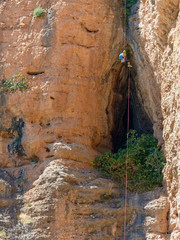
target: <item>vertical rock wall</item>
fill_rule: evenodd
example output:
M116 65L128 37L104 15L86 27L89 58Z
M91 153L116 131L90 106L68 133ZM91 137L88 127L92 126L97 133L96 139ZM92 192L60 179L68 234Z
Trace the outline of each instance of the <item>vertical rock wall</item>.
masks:
M136 83L139 97L143 102L146 111L152 120L155 135L158 139L160 144L163 148L167 162L164 172L165 185L167 189L168 200L170 207L168 218L168 226L164 233L164 240L168 234L170 239L180 239L180 218L179 201L180 195L179 191L180 187L179 167L180 157L180 115L180 70L179 66L180 36L180 25L179 0L145 0L139 2L132 9L133 15L129 21L130 26L129 39L130 45L133 51L138 73ZM154 240L157 236L159 234L154 234ZM156 231L150 228L150 232Z
M0 162L0 167L5 168L13 177L13 182L9 187L12 191L12 203L10 197L4 194L8 183L4 176L0 176L1 180L2 198L5 203L0 210L0 233L9 240L49 240L94 239L113 240L122 237L124 208L123 198L118 185L109 180L102 179L96 170L92 169L89 165L100 150L111 148L111 131L113 126L112 107L119 71L115 74L110 74L112 66L117 59L123 40L123 33L121 25L119 9L122 3L121 1L99 0L78 0L72 1L64 0L39 1L11 0L9 1L0 1L0 52L1 56L0 67L0 80L10 80L14 74L23 74L29 81L29 89L22 91L1 93L0 126L1 143ZM136 217L143 208L132 204L133 200L130 200L127 219L132 232L134 223L138 226L142 221L135 221ZM33 18L33 10L40 5L46 10L45 16L40 18ZM16 150L20 146L24 151L21 157ZM144 232L143 228L135 235L143 237ZM126 82L124 78L123 83L126 87ZM133 222L130 215L134 215ZM147 199L153 199L150 195Z
M63 158L67 154L72 158L79 161L91 161L97 153L94 149L111 149L111 131L113 119L108 120L107 111L112 85L114 80L111 78L104 82L104 77L115 61L122 42L123 35L120 23L119 12L121 1L107 1L103 0L93 1L83 1L79 0L71 2L67 1L12 1L0 1L1 34L0 45L1 62L0 67L0 79L11 79L13 75L21 73L28 78L30 87L26 91L1 94L1 129L6 130L10 128L13 117L21 118L25 124L23 131L22 144L28 158L36 154L41 160L55 155L54 148ZM14 136L1 131L3 142L7 142L2 147L2 156L1 167L21 165L22 161L7 161L6 146L13 142ZM33 11L39 5L46 10L44 17L37 18L33 17ZM71 144L66 149L63 144ZM74 149L74 154L70 153L69 149Z
M122 2L117 0L112 0L38 1L10 0L0 2L0 80L9 79L15 74L21 73L28 78L30 86L26 91L11 93L1 93L0 126L0 167L7 167L15 182L8 186L7 180L2 175L1 190L4 203L3 207L8 207L8 213L3 209L1 213L2 221L1 228L5 229L6 238L12 240L69 239L115 239L122 239L123 197L119 190L119 186L111 181L101 179L95 170L90 169L89 164L99 151L111 148L112 138L112 131L116 134L116 121L119 128L117 133L121 135L122 115L125 111L127 70L117 60L118 52L122 50L123 40L120 11ZM179 195L179 137L179 56L179 0L142 0L132 9L133 13L129 22L130 29L128 37L128 42L133 68L132 72L138 100L153 125L154 132L165 152L167 163L164 172L167 194L158 190L141 196L131 195L128 200L128 239L136 240L147 239L176 240L180 238L179 233ZM13 119L16 119L15 123L23 122L22 134L20 134L20 142L25 155L21 156L8 156L7 146L15 146L19 139L18 128L14 128ZM43 18L33 18L33 10L40 5L47 11ZM12 190L13 202L5 193L5 186ZM14 205L18 205L16 212ZM115 118L117 110L119 115Z

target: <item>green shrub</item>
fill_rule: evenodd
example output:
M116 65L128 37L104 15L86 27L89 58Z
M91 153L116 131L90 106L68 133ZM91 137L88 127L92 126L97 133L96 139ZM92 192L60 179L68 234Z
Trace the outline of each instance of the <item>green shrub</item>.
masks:
M102 194L100 198L102 199L100 200L107 200L112 199L112 196L109 194L105 193L103 194Z
M122 4L120 8L119 8L122 27L124 27L125 23L126 25L127 30L128 28L128 18L130 14L130 9L133 5L137 3L137 0L128 0L126 3L126 23L125 20L125 8L123 4Z
M126 7L126 11L127 17L128 18L130 14L130 9L133 5L137 3L137 0L128 0Z
M127 165L128 183L128 189L131 191L137 192L139 193L151 190L156 186L162 186L163 175L162 174L162 170L165 164L164 158L162 152L157 145L157 141L152 135L148 134L142 134L139 138L135 130L130 130L129 136ZM96 158L93 162L93 166L97 168L102 173L107 177L114 179L121 183L123 187L125 186L126 166L126 159L127 149L119 149L117 153L108 152Z
M39 7L34 10L33 15L33 16L37 18L41 17L45 14L45 10L39 6Z
M19 178L18 180L17 178L17 182L18 186L22 185L27 182L27 179L23 178Z
M34 163L40 162L39 161L39 157L34 154L33 154L31 158L31 162Z
M29 84L28 85L28 80L21 74L16 74L18 75L13 75L12 79L8 80L3 80L1 86L1 92L4 91L13 91L27 89Z
M33 206L31 204L31 203L30 204L29 202L25 204L29 207Z

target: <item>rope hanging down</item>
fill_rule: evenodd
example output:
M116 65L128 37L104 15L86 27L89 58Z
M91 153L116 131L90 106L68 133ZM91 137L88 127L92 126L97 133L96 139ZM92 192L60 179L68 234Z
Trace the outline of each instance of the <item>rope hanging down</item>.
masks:
M128 105L127 122L127 146L126 163L126 171L125 188L125 197L124 214L124 240L126 240L126 230L127 214L127 185L128 181L127 174L127 170L128 154L128 145L129 129L129 114L130 98L130 69L128 66ZM127 16L126 11L126 4L127 6L126 1L128 0L124 0L124 47L126 47L126 14Z
M125 187L125 199L124 214L124 240L126 240L126 224L127 216L126 218L127 214L127 185L128 181L127 176L127 170L128 154L128 145L129 129L129 122L130 118L129 120L130 110L130 70L128 67L128 105L127 120L127 147L126 162L126 172Z
M126 1L128 0L124 0L124 22L123 20L124 28L124 48L126 44L126 17L127 13L126 12L126 6L127 8L126 4L127 5Z

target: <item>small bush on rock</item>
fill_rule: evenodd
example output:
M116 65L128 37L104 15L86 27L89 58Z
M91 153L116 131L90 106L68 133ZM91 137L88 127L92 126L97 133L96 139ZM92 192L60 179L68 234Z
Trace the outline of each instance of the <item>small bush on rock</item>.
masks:
M28 85L28 80L21 74L16 74L18 75L13 75L13 77L9 80L3 80L1 86L1 92L4 91L13 91L20 90L22 91L23 89L27 89L29 84Z
M165 164L164 157L162 152L157 145L157 141L152 135L148 134L142 134L139 138L135 130L130 130L129 137L128 157L127 162L128 185L128 189L131 191L140 193L145 192L151 190L156 186L162 186L163 175L162 174L162 170ZM122 186L125 186L126 166L126 157L127 149L119 149L117 153L108 152L98 157L94 160L93 165L95 167L107 177L114 179L121 183Z
M45 10L39 6L39 7L34 10L33 15L33 16L37 18L41 17L45 14Z
M126 12L128 18L130 14L130 9L133 5L137 3L137 0L129 0L127 3L126 8Z
M40 162L39 161L39 157L34 154L33 154L31 158L31 162L34 163Z

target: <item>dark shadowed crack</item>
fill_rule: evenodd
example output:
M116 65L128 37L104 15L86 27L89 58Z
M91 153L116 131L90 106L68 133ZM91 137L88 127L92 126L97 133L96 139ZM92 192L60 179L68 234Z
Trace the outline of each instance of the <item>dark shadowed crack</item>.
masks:
M8 149L9 156L14 155L20 156L24 156L25 154L24 147L23 149L22 142L23 132L22 130L25 124L25 123L22 118L20 118L14 117L12 120L10 130L9 128L9 132L14 136L14 139L12 143L7 146L7 151Z

